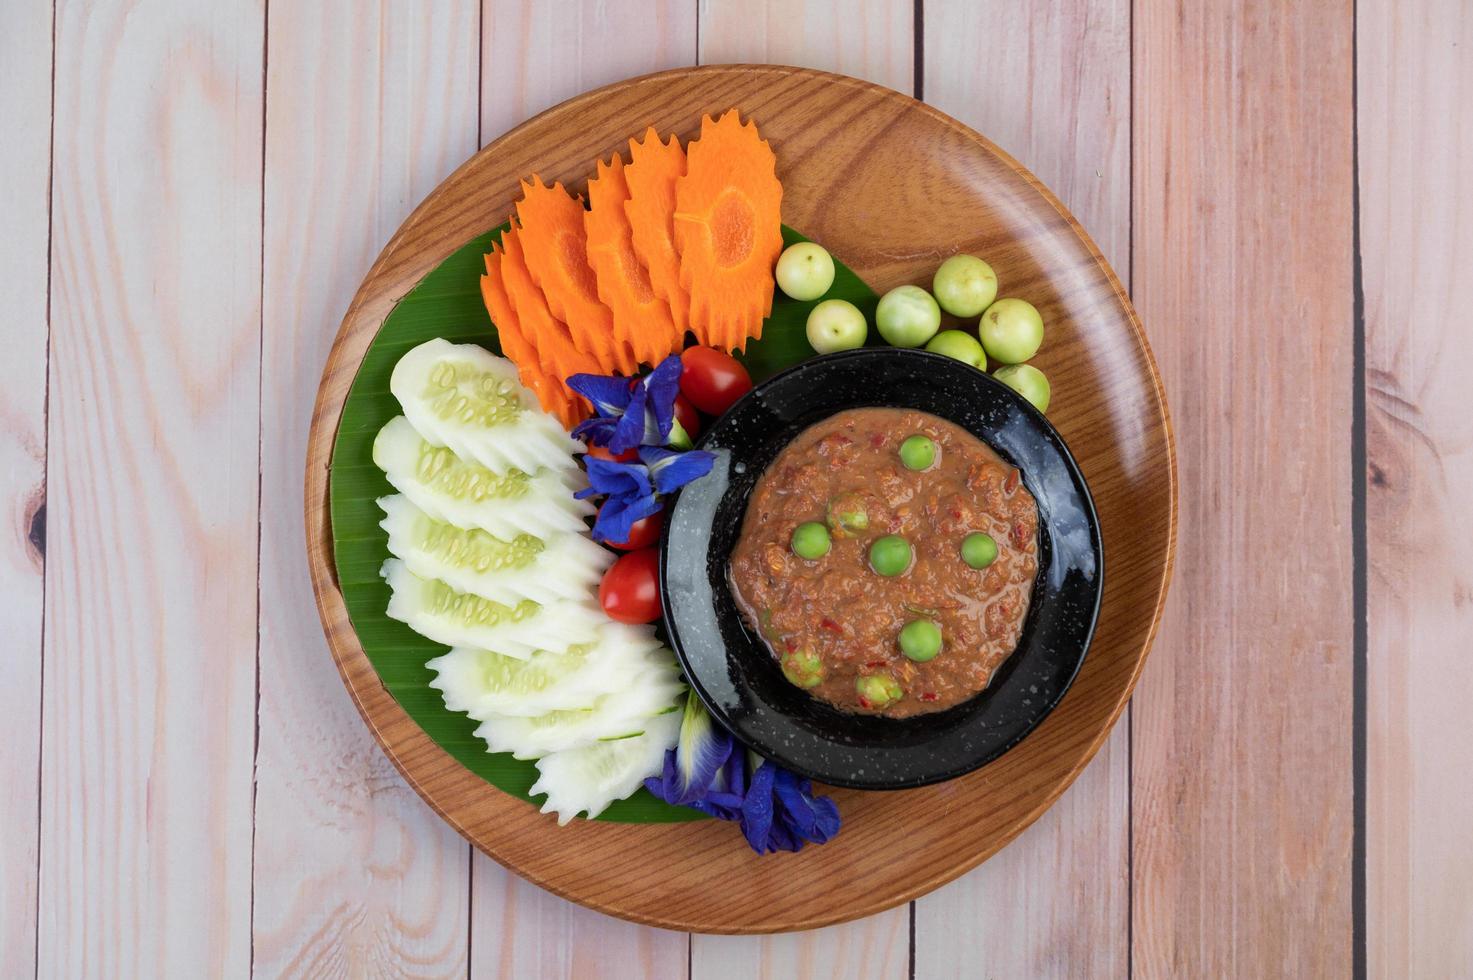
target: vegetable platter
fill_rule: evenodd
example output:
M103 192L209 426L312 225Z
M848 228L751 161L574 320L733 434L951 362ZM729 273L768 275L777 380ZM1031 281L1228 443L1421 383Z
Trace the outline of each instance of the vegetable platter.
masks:
M554 893L632 921L698 932L761 932L811 928L872 914L932 890L995 853L1048 807L1089 762L1127 701L1156 629L1175 546L1175 464L1165 400L1143 332L1118 281L1075 220L1037 180L980 136L912 98L856 80L799 68L712 65L629 80L570 100L500 137L453 174L406 220L367 275L342 324L323 375L309 441L305 496L309 564L328 642L351 696L387 753L427 803L490 857ZM979 325L987 351L1029 363L997 377L1047 409L1091 485L1110 562L1096 640L1065 700L1026 740L991 764L958 780L884 794L813 787L728 747L728 778L771 810L762 820L711 820L636 788L636 773L668 801L679 731L699 744L703 719L652 626L637 567L618 556L589 537L595 498L608 492L592 534L616 541L651 531L631 523L643 501L583 475L568 428L609 429L664 382L648 372L647 391L599 383L678 353L675 334L628 327L661 319L627 316L646 293L606 294L606 270L594 261L607 328L563 346L521 317L519 336L491 330L499 283L526 299L515 250L538 276L553 321L590 324L573 283L548 280L555 231L601 196L646 201L613 159L647 136L691 149L716 126L755 122L770 153L781 204L755 191L754 251L795 299L717 277L730 263L715 253L696 269L688 316L697 340L734 352L755 381L825 349L854 345L852 314L814 315L821 302L842 298L872 325L867 338L972 358L969 336L938 334L930 289L948 312L977 305L977 276L949 256L981 255L1022 305ZM414 482L420 459L521 471L559 504L514 507L473 542L447 522L466 514ZM680 435L700 414L672 406L673 390L639 451L650 475L697 479L700 457ZM526 679L523 664L537 664L537 679L458 701L447 648L499 647L498 676ZM742 384L699 364L687 393L714 411ZM474 421L465 405L421 396L468 382L486 396ZM775 260L804 237L824 246L836 266L833 286L821 291L823 257L804 247ZM531 550L497 546L468 563L464 551L483 541L540 542ZM619 240L620 230L587 222L588 247ZM651 282L680 273L692 284L688 268L647 262ZM437 613L492 602L457 620ZM597 671L574 670L606 647ZM510 435L487 440L481 422ZM1047 326L1039 349L1034 317Z

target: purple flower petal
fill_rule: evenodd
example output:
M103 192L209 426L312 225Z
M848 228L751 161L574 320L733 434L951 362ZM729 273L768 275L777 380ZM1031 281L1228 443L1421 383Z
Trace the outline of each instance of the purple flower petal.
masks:
M658 511L661 506L651 485L648 471L642 464L617 462L589 456L585 461L590 486L576 493L575 498L582 499L597 495L607 495L598 515L592 531L594 539L606 542L621 542L628 539L633 523Z
M725 791L733 793L740 797L744 797L747 791L747 751L733 751L721 771L720 777L718 782Z
M676 753L675 749L669 749L665 754L661 775L648 777L644 781L644 786L650 793L668 804L674 804L678 797L676 761Z
M684 805L724 821L735 822L740 819L740 800L736 800L735 804L730 804L719 800L717 796L713 796L707 799L695 801Z
M641 445L662 445L667 442L674 418L674 403L678 392L682 364L678 355L671 355L642 379L634 380L615 375L575 374L567 379L568 386L591 402L599 418L584 421L575 428L574 435L598 446L608 446L616 455Z
M824 843L837 834L840 826L840 818L836 804L828 797L812 797L811 782L787 770L780 770L775 774L774 789L779 805L779 822L792 829L800 840Z
M617 423L617 419L604 417L592 417L581 422L572 430L573 437L583 440L590 445L597 446L606 446L612 437Z
M623 414L618 420L608 444L610 451L617 454L639 446L645 441L647 428L646 419L647 389L642 383L633 386Z
M618 462L595 457L586 457L585 464L590 485L588 490L595 494L653 496L654 490L647 468L643 464ZM579 491L578 497L590 495L587 491Z
M726 819L735 820L739 819L741 806L743 801L741 797L735 793L719 792L712 792L703 801L713 806L728 811L731 815Z
M741 828L750 846L760 854L770 851L768 842L774 816L774 798L772 787L777 767L771 764L761 764L754 769L741 809Z
M646 427L647 437L643 442L650 445L663 445L668 439L674 417L674 403L679 391L679 381L682 371L682 361L678 355L670 355L652 370L643 382L648 394L646 405L648 418Z
M840 826L839 810L830 798L813 798L811 781L765 760L739 744L707 714L694 694L689 694L677 748L666 753L660 775L645 780L646 789L668 803L684 805L718 819L738 823L748 843L757 854L799 850L808 842L823 843L835 836Z
M820 844L825 843L837 835L841 827L842 821L836 802L830 796L813 797L813 806L816 819L813 831L806 834L810 841Z
M627 378L580 373L570 376L567 380L567 385L575 391L587 398L599 415L606 418L619 418L625 414L631 400L631 385Z
M679 452L658 447L642 446L638 451L641 460L648 469L657 492L669 493L709 473L714 463L714 454L703 450L694 450Z
M684 804L709 796L717 774L727 761L733 750L734 742L730 734L714 722L693 691L688 693L679 736L677 758L678 797L672 802Z
M659 511L662 505L654 495L630 494L610 495L599 510L591 532L594 539L606 543L623 543L629 539L634 523Z
M801 850L805 842L803 838L792 831L782 820L778 819L771 826L768 837L768 853L780 851L795 852Z

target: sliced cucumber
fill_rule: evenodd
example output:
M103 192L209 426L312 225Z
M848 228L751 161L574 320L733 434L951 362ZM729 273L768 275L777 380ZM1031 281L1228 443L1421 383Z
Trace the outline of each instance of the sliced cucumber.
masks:
M515 365L473 344L454 344L438 337L410 350L395 365L389 385L413 427L432 445L446 447L464 460L473 460L500 475L515 469L531 474L544 467L566 473L578 465L572 454L582 448L553 417L541 411L534 396L518 383Z
M517 759L534 759L555 752L564 751L601 741L610 741L634 736L644 732L652 717L678 710L677 700L686 688L667 652L663 663L646 666L633 676L625 689L604 694L591 709L575 711L554 711L536 717L490 716L475 731L492 752L509 752Z
M620 740L599 742L580 748L553 753L538 761L539 778L529 791L533 795L547 795L540 812L558 814L559 825L565 825L581 812L586 812L591 820L615 800L627 798L640 788L645 778L659 774L662 770L666 752L674 746L678 737L681 715L677 710L650 719L642 735Z
M442 581L416 576L400 559L388 559L381 571L391 590L387 614L435 642L450 646L468 646L487 649L518 659L529 659L537 649L565 652L574 645L594 643L598 626L609 621L590 597L582 601L561 601L543 604L526 599L512 606L456 590Z
M612 623L600 628L596 644L576 646L561 654L539 650L526 662L488 651L459 647L427 664L437 675L430 685L440 690L449 710L462 712L479 721L495 715L534 717L554 711L572 711L592 708L600 696L610 691L627 689L648 665L670 658L649 628Z
M387 515L380 525L389 533L389 552L402 559L411 571L422 578L437 578L461 592L471 593L510 606L526 598L539 602L586 600L615 556L583 534L561 532L544 538L522 533L509 538L498 537L480 529L464 529L431 518L400 493L376 501Z
M373 445L373 460L386 474L390 483L431 517L465 528L479 528L504 539L523 532L542 537L555 532L585 532L585 518L595 513L595 505L575 498L574 493L588 485L582 469L560 470L543 468L530 476L518 469L500 475L474 462L465 462L445 447L436 447L425 441L404 416L396 416L380 431Z

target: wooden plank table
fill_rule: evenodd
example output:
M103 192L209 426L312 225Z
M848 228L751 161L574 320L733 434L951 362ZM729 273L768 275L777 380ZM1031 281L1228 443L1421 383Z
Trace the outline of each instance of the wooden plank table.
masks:
M989 0L511 2L9 1L0 8L0 187L5 327L0 329L0 745L0 977L324 976L971 977L1473 976L1473 659L1473 578L1460 554L1473 543L1473 328L1473 13L1463 1L1077 0L1025 5ZM307 582L300 532L300 468L317 376L338 319L372 257L413 205L464 157L526 116L590 87L658 68L729 61L796 63L845 72L920 96L988 135L1034 170L1074 210L1132 289L1171 396L1181 477L1180 543L1168 614L1127 719L1063 800L997 858L908 908L812 933L765 937L689 936L621 923L542 893L474 852L405 787L353 710L327 655Z

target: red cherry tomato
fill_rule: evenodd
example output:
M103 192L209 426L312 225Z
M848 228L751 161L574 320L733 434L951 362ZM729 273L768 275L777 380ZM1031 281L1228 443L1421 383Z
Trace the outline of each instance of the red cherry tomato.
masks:
M692 404L682 395L677 395L674 404L674 417L684 430L689 438L694 441L699 434L701 426L699 416Z
M606 460L620 462L630 462L637 459L637 452L634 448L617 455L612 454L606 447L590 445L586 451L586 455Z
M634 522L628 537L624 542L604 542L610 546L620 550L631 551L650 547L658 543L663 525L663 511L660 511Z
M722 414L753 386L750 377L743 366L728 354L710 347L696 346L682 352L681 392L700 410L713 416Z
M658 582L658 568L659 552L658 548L644 548L621 556L604 574L599 590L600 603L608 617L623 623L639 624L652 622L659 618L661 610Z

